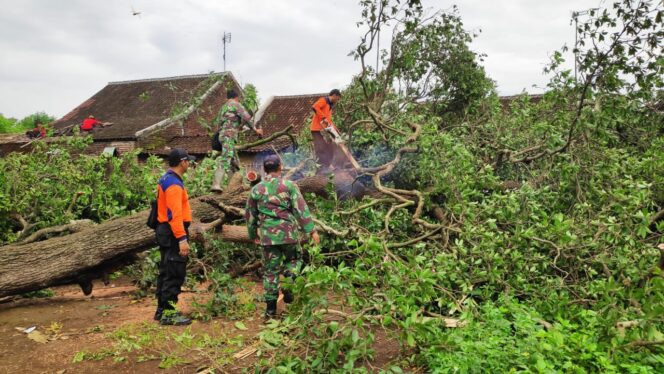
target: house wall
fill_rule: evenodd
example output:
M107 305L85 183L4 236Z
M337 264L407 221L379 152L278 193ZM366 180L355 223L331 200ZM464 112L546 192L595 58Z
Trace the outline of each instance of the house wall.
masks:
M83 152L83 154L92 155L100 155L106 147L115 147L120 154L136 149L136 141L95 141L86 148ZM4 156L12 152L27 153L33 150L32 143L26 145L26 142L14 142L10 143L0 144L0 157Z
M84 153L92 155L97 155L101 154L106 147L115 147L120 154L132 151L136 148L136 141L96 141L87 147Z
M251 166L255 169L257 165L253 165L256 163L256 154L250 153L243 153L239 155L240 162L242 166L246 167L250 167Z

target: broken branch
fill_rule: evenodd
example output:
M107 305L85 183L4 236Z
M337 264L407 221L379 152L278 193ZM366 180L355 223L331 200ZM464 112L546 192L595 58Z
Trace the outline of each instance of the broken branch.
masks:
M269 142L277 138L282 136L286 136L290 138L292 143L295 145L296 143L295 138L289 133L293 128L292 124L282 130L274 133L267 137L266 138L262 138L256 141L251 143L241 144L236 146L235 149L238 151L246 150Z
M38 230L29 236L19 244L26 244L38 241L43 239L49 236L49 235L58 234L65 232L73 233L81 231L96 224L93 221L88 219L83 219L81 220L74 220L70 221L70 223L58 226L50 227Z

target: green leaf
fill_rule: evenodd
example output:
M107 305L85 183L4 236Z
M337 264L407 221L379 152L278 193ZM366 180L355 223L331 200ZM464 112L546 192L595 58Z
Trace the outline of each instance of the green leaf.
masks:
M410 347L414 347L416 343L415 339L413 335L409 333L408 335L407 333L407 343Z

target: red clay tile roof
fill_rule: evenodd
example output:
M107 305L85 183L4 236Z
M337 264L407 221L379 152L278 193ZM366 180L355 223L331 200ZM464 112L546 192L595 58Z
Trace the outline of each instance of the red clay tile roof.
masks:
M295 125L291 133L296 136L305 126L309 126L313 113L311 107L318 98L328 95L324 93L319 94L296 95L290 96L276 96L267 102L263 111L259 118L258 123L263 129L266 137L285 128L290 124ZM292 144L290 138L282 136L268 143L246 150L246 152L261 152L270 149L272 145L278 150L284 149ZM252 132L246 132L241 137L240 143L245 143L257 141L258 137Z
M93 139L135 139L136 132L159 122L173 115L174 108L190 102L195 97L200 97L212 84L211 76L219 76L225 73L214 73L210 74L139 80L110 83L100 91L59 120L54 123L54 127L59 130L72 126L77 126L89 115L94 115L96 119L102 122L113 122L112 126L101 128L96 128L93 134ZM225 90L222 84L220 91L225 96ZM227 74L228 79L234 80L231 74Z
M150 153L161 155L169 155L171 148L183 148L190 154L198 156L206 154L212 150L210 137L206 136L184 136L182 137L176 137L170 140L167 146L152 150Z

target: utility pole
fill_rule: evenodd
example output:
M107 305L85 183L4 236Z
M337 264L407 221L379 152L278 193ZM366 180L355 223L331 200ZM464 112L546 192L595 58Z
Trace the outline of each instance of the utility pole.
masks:
M574 23L575 36L574 53L574 75L575 83L578 83L577 77L578 53L577 48L578 50L578 18L580 14L580 12L573 12L572 15Z
M379 71L379 67L380 45L380 29L381 23L380 25L382 15L383 7L383 3L381 2L379 9L377 25L377 37L376 58L376 70L375 72L377 77Z
M574 23L575 31L574 57L574 75L575 83L579 82L577 81L578 62L578 20L579 16L584 15L592 14L600 8L592 8L587 10L578 12L578 11L573 12L572 15Z
M226 69L226 44L230 44L231 40L231 32L227 33L224 31L222 39L223 45L223 70L225 73Z

